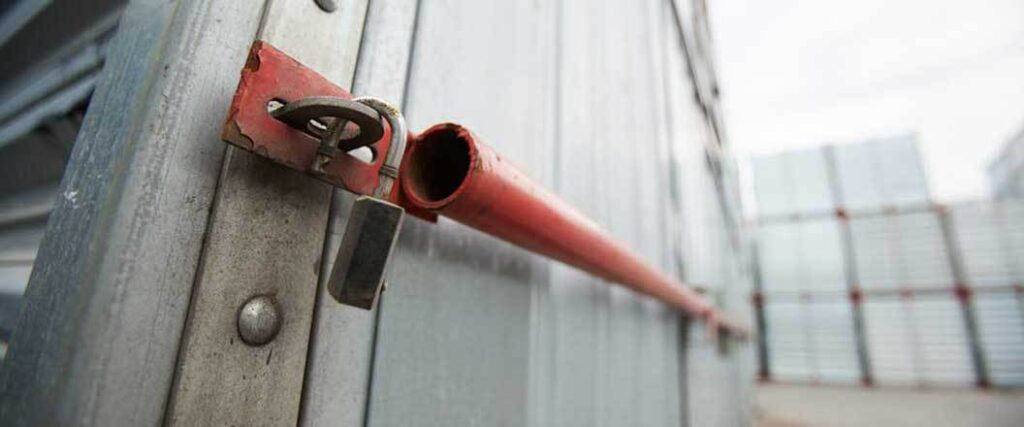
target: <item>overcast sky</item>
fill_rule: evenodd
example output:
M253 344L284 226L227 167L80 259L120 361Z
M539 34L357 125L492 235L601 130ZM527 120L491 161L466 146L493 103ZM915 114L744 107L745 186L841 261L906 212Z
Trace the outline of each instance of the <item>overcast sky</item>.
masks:
M829 143L855 142L860 139L916 131L934 198L944 202L987 197L989 193L985 167L1004 143L1024 122L1024 0L855 0L708 0L729 139L741 157Z

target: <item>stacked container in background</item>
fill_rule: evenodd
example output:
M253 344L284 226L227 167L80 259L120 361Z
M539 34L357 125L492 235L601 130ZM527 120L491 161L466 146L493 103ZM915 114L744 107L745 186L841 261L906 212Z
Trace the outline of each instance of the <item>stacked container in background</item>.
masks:
M960 204L947 208L932 204L913 135L908 135L854 144L790 152L754 159L754 182L758 211L758 288L754 296L762 329L762 378L785 381L935 386L968 385L1024 386L1024 313L1021 302L1024 255L1024 202Z

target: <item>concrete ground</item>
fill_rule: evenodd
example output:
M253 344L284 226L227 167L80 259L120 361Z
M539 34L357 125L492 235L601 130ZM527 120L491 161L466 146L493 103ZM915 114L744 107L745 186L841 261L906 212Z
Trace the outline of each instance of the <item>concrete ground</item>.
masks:
M756 390L755 425L763 427L846 426L919 426L934 427L957 426L1024 426L1024 391L932 390L772 384L759 384Z

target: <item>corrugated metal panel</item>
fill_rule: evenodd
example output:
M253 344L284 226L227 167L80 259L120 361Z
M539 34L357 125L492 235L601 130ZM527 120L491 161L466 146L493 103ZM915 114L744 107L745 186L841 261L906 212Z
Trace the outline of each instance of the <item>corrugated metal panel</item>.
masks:
M873 158L878 161L881 174L880 191L883 201L882 205L891 206L898 206L917 205L926 203L930 200L927 183L916 143L916 137L912 135L906 135L872 142L867 145L875 152Z
M917 334L917 354L922 365L919 371L921 375L919 379L923 385L961 385L965 386L974 384L975 380L962 311L959 301L951 294L915 295L912 303L914 327Z
M782 297L770 298L765 305L768 326L767 333L770 371L773 379L793 381L809 381L835 383L854 383L861 379L856 357L856 347L852 321L852 308L848 300L842 295L808 300Z
M412 129L456 116L511 160L522 166L646 258L680 274L715 292L734 285L725 270L735 259L704 147L715 142L700 108L694 104L684 56L667 2L649 1L623 8L583 0L538 6L506 1L499 6L469 1L421 2L409 81L407 115ZM557 263L547 261L449 221L427 226L412 220L403 231L380 311L368 425L678 425L693 419L731 420L737 417L738 386L752 378L737 377L736 358L721 358L709 344L691 353L679 314L656 302ZM674 209L669 209L669 167L680 173ZM714 405L698 403L706 390L722 391ZM673 150L672 165L652 160L652 153ZM602 126L616 121L651 122L643 127ZM479 61L480 67L457 66L466 61ZM688 232L668 233L670 223Z
M786 215L800 213L811 213L828 212L834 210L834 200L829 182L827 165L821 148L794 151L755 159L753 163L755 181L755 191L758 202L759 215L766 216Z
M825 299L817 298L809 302L810 314L807 325L810 332L814 357L816 380L832 383L857 383L860 379L860 372L856 352L856 344L853 325L852 303L844 296Z
M955 282L946 245L943 238L941 225L935 212L919 212L897 215L892 217L898 224L897 238L899 246L903 284L914 289L928 289L952 287Z
M960 248L968 283L971 287L1002 287L1024 283L1024 202L1005 202L996 204L984 203L976 203L956 205L951 210L956 238Z
M812 378L813 366L810 341L805 320L808 316L806 312L807 306L794 299L777 301L769 300L764 306L767 325L766 337L768 343L769 367L772 378L778 380L807 381Z
M915 364L915 338L912 325L909 302L897 297L871 297L866 299L863 305L865 317L865 331L874 379L880 385L908 385L916 383L918 377Z
M867 298L864 304L868 346L875 380L880 384L953 385L968 385L974 383L974 375L960 306L955 297L951 294L915 295L914 299L895 296L872 296Z
M755 193L757 203L758 215L765 216L785 215L792 212L791 194L789 187L790 179L786 158L781 155L755 158L752 163Z
M763 225L759 228L759 243L758 254L762 278L762 291L768 293L798 291L843 293L847 288L843 268L843 258L839 225L835 219L826 219L795 222L782 222Z
M860 288L865 289L931 289L952 287L955 281L951 270L939 220L933 211L918 212L853 218L850 222Z
M761 283L761 292L795 292L801 290L803 284L800 278L802 271L802 262L799 249L800 245L799 237L801 228L799 223L774 223L760 226L758 230L758 261L760 265Z
M974 299L975 312L978 321L982 347L984 351L992 384L998 386L1024 386L1024 296L1019 292L977 292Z
M836 171L842 194L842 205L852 210L878 210L884 207L924 204L930 199L914 136L908 135L861 143L837 146L835 150Z

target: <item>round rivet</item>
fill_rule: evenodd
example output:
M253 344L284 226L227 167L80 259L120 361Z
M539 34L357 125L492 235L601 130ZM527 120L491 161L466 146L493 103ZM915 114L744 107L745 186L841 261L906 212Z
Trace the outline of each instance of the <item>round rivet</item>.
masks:
M329 13L334 12L337 8L337 4L335 0L315 0L315 3L324 11Z
M250 299L239 309L237 323L239 335L244 342L253 346L261 346L271 341L279 331L282 323L282 317L274 299L270 296L260 295Z

